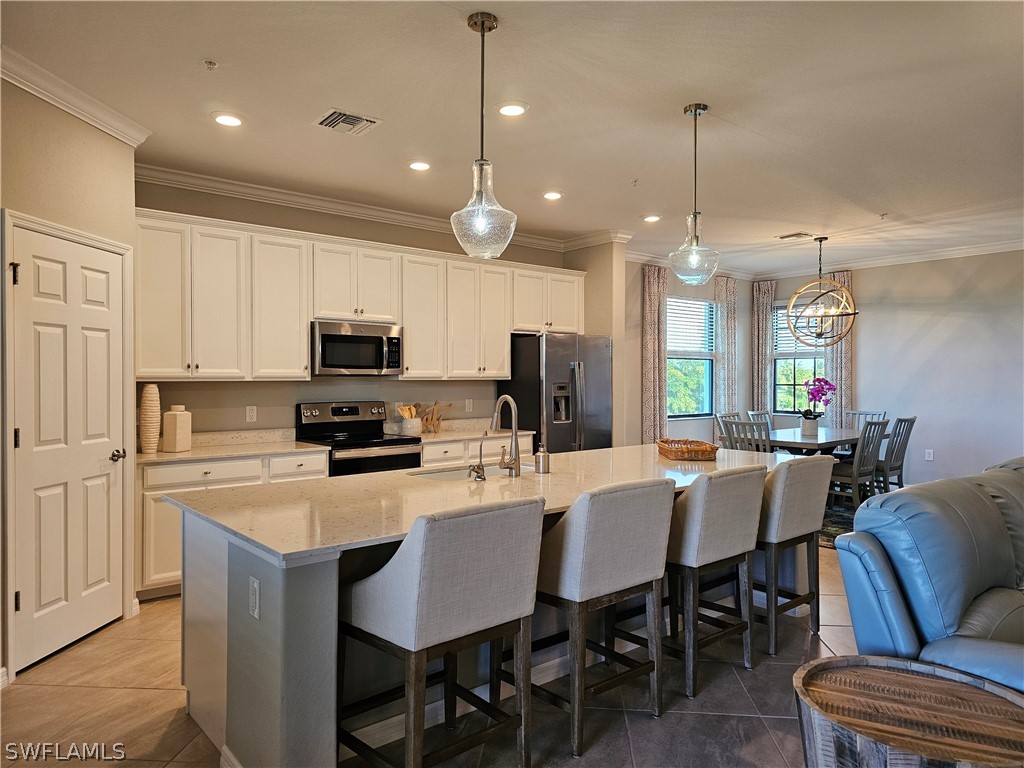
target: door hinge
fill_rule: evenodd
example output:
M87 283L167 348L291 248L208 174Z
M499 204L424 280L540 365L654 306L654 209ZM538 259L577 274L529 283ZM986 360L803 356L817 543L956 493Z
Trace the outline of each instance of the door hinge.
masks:
M10 266L12 270L12 278L14 286L19 284L19 273L20 263L15 262L11 262Z
M14 609L16 613L21 610L21 591L16 591L14 595Z
M20 428L14 428L14 448L20 448Z

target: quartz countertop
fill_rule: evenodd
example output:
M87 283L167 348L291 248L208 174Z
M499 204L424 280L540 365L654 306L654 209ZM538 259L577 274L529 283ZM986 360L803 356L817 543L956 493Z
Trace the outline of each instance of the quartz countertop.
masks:
M551 473L538 475L532 471L532 462L524 462L522 476L510 479L505 472L478 483L464 477L464 470L402 470L270 484L174 493L164 497L171 503L212 523L261 553L281 567L337 556L345 550L403 539L418 516L496 501L544 496L546 513L564 512L581 493L609 483L658 478L673 478L679 491L688 487L699 474L737 466L764 465L769 470L795 456L788 454L769 454L720 449L715 461L672 461L659 456L655 444L553 454L550 458Z
M291 441L289 442L273 442L215 445L193 447L191 451L179 452L159 452L151 454L136 453L136 464L139 465L187 460L261 456L269 454L324 452L328 450L328 446Z

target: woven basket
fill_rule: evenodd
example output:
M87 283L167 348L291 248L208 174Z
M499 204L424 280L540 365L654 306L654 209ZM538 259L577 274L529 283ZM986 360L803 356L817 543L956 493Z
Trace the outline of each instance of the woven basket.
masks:
M673 460L685 460L708 461L715 460L719 446L702 441L689 439L675 439L661 438L656 441L659 453L666 458Z

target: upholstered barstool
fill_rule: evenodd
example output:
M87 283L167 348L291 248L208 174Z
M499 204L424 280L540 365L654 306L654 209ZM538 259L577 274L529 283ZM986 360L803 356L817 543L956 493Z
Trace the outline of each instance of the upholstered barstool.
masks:
M518 728L519 765L529 767L529 648L544 509L544 498L538 497L515 501L486 504L418 518L390 561L380 571L343 589L340 603L338 741L375 765L391 765L384 756L341 726L344 719L403 697L403 687L343 707L341 702L346 638L356 639L405 660L405 768L434 764L474 746L493 733L513 726ZM457 683L457 651L508 635L513 636L516 674L516 714L509 715ZM495 721L491 726L427 755L423 754L424 711L427 685L444 682L445 725L454 727L456 695ZM443 658L444 670L427 678L426 669L428 661Z
M778 616L800 605L809 604L811 629L816 634L819 629L818 535L822 524L834 460L831 456L821 455L794 459L781 463L769 473L765 479L757 546L765 555L765 587L769 655L776 656ZM808 592L800 594L779 587L779 565L781 551L806 543ZM787 601L779 604L780 594Z
M609 485L581 494L564 515L542 538L537 601L564 610L568 616L568 633L570 689L568 699L534 684L533 695L570 712L570 738L573 756L582 754L584 702L589 696L608 690L640 675L649 675L653 715L660 716L661 616L661 582L663 577L675 485L670 478ZM648 661L642 662L614 651L614 605L639 596L646 596ZM585 682L586 648L602 656L605 661L624 666L626 670L588 686ZM585 620L590 612L603 609L606 624L604 645L586 639ZM534 645L536 650L554 644L540 638Z
M744 666L751 668L750 637L751 600L750 577L752 554L755 549L766 470L765 466L745 466L699 475L675 503L670 530L667 559L670 593L670 615L674 628L679 616L683 616L684 640L681 647L672 639L665 639L664 651L684 658L686 695L692 698L695 690L696 653L699 648L739 633L743 634ZM740 584L738 606L739 622L699 613L700 606L722 613L718 604L702 602L699 598L699 580L701 573L738 564ZM717 627L719 631L698 639L697 630L699 620Z

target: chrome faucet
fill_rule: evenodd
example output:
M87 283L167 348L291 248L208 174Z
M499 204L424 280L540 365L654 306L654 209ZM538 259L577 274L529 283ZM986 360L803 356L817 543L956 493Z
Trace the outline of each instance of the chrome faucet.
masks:
M480 440L479 449L478 463L469 465L467 477L471 478L479 482L486 481L485 466L484 468L482 453L484 439L488 436L488 431L485 429Z
M502 404L508 403L511 410L512 433L510 450L506 460L506 449L503 445L501 457L498 465L500 469L508 469L510 477L519 477L521 473L520 457L518 443L518 408L513 398L508 395L502 395L497 401L491 423L491 430L499 429Z

